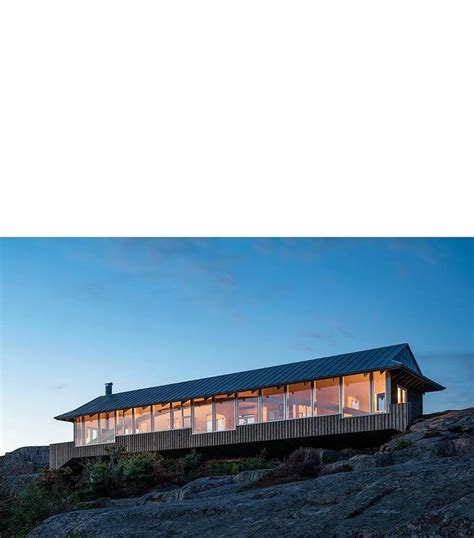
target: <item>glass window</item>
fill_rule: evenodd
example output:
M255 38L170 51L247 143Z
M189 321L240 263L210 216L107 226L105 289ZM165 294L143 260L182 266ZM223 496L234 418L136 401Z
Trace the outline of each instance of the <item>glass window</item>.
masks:
M316 416L336 414L340 414L339 403L339 377L320 380L315 381L315 391L314 414Z
M386 412L386 376L385 372L373 372L373 409L375 413Z
M258 404L259 390L255 391L247 391L238 393L237 405L238 423L240 425L253 424L259 421L258 416Z
M346 417L356 416L370 414L370 374L354 374L356 375L346 376L343 377L343 412Z
M287 402L288 410L288 418L303 418L311 416L311 382L305 382L303 383L294 384L288 386Z
M124 433L124 411L119 409L116 413L116 423L117 421L116 428L116 435L123 435Z
M397 388L397 398L398 404L402 404L407 403L407 390L404 388L398 385Z
M133 409L128 409L124 411L124 433L125 435L129 435L134 433L133 424Z
M183 414L183 407L181 402L174 402L173 404L172 402L173 414L173 429L181 429L184 427Z
M197 399L193 401L193 433L198 433L213 432L212 406L212 399Z
M153 427L154 431L165 431L171 429L171 411L170 404L163 405L153 405Z
M284 405L285 399L285 391L283 386L281 387L267 388L262 390L262 421L265 422L284 419L285 415Z
M223 396L215 396L215 419L216 431L220 431L231 430L235 429L235 398L231 397Z
M191 428L191 404L190 400L182 403L183 424L183 428Z
M98 435L99 429L98 418L98 414L94 415L88 415L84 417L84 445L98 444Z
M115 441L115 412L107 412L105 413L101 413L100 415L101 443L107 443Z
M81 446L84 444L83 435L83 429L84 431L82 417L77 417L75 418L74 427L74 432L75 446Z
M151 432L151 406L145 406L143 407L134 408L135 429L135 433L144 433Z

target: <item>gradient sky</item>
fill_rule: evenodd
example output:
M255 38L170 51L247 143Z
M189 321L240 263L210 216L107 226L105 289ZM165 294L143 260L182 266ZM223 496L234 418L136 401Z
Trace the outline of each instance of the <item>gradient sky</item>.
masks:
M72 440L72 426L52 418L102 394L104 382L113 381L115 392L404 342L409 342L424 374L448 387L446 391L425 396L426 412L474 405L474 331L474 241L470 239L1 239L1 252L1 453L25 446Z

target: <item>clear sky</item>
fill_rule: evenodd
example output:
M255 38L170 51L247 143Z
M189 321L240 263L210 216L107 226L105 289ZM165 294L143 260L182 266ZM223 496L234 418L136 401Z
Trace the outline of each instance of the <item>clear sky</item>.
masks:
M425 375L448 387L446 391L425 396L426 412L474 405L473 383L474 357L473 326L474 272L474 241L470 239L2 239L1 244L1 452L28 445L43 445L72 439L72 425L53 420L53 416L72 409L104 393L104 382L113 381L115 392L404 342L409 342Z

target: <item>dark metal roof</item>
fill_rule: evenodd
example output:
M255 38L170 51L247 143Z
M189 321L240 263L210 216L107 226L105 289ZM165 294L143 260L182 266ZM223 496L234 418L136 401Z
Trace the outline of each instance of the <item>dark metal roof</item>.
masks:
M208 397L219 394L225 394L311 380L315 380L368 371L403 368L424 380L424 392L442 390L444 387L424 377L408 344L400 344L390 346L316 359L228 374L119 393L101 396L67 413L54 417L59 420L71 420L78 416L95 414L95 413L168 402L189 400L193 398Z

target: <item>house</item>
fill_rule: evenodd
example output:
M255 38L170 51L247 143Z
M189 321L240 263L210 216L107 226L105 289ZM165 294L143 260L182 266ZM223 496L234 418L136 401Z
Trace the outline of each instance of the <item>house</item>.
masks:
M241 452L250 447L261 447L272 443L315 444L326 442L333 443L349 436L362 436L368 440L371 435L405 430L413 419L423 413L423 393L444 390L442 386L424 376L408 344L399 344L385 347L200 379L118 393L112 393L112 383L107 383L104 395L54 418L74 424L74 441L50 445L50 468L58 468L72 460L105 455L108 446L123 446L127 452L154 451L177 451L195 448L223 453L231 447Z

